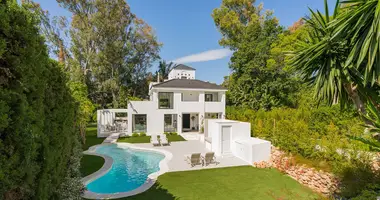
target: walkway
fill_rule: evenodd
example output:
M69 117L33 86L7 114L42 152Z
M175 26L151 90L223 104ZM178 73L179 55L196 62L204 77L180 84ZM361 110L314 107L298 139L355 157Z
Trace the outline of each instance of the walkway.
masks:
M193 153L203 153L210 152L210 150L206 149L204 144L198 141L192 140L193 141L172 142L170 146L162 146L154 147L150 144L145 143L143 144L135 144L137 147L150 148L167 150L173 154L173 158L169 163L169 171L181 171L196 170L210 168L230 167L235 166L241 166L248 165L248 163L234 156L230 156L218 157L216 159L219 164L211 164L207 166L203 166L199 165L192 168L185 160L185 155Z
M120 135L120 133L113 133L109 135L103 142L104 143L116 143Z

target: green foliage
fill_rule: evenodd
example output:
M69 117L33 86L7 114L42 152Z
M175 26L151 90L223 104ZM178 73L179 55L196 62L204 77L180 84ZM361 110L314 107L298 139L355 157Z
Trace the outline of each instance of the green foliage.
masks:
M76 122L80 130L80 134L82 139L82 143L85 144L86 142L86 136L85 138L86 131L86 127L88 123L91 119L92 114L93 115L95 107L92 103L88 98L87 86L81 82L76 82L72 81L68 83L68 87L70 88L71 93L73 97L79 105L77 115Z
M176 132L171 132L170 135L171 135L175 136L179 134Z
M134 133L133 132L132 137L139 137L139 134L138 133Z
M287 106L294 107L295 99L294 95L299 87L297 80L283 70L285 66L281 53L276 50L273 51L273 55L271 55L271 47L278 41L278 37L282 30L277 20L270 11L263 11L262 5L254 6L255 0L224 0L220 8L215 9L212 14L215 23L223 37L219 42L221 46L228 47L234 52L230 62L230 67L234 72L228 77L223 85L229 89L227 93L227 103L231 105L240 106L246 106L256 110L260 109L269 110L276 107ZM278 48L282 48L282 44L278 44Z
M0 6L0 33L0 60L1 66L0 81L0 170L0 199L64 199L65 193L70 193L70 199L79 199L82 188L79 178L80 143L75 123L77 107L75 100L66 85L67 79L58 63L49 59L47 49L44 44L44 40L39 34L38 17L22 7L15 1L1 1ZM66 187L70 183L71 187Z
M69 52L73 56L68 61L71 73L75 75L80 74L84 75L85 82L88 88L91 100L95 103L100 104L102 108L108 107L119 108L119 102L125 103L125 97L130 96L140 96L145 97L148 91L148 70L152 63L159 58L159 52L161 45L157 40L156 36L153 30L149 25L132 13L129 6L125 0L116 0L112 1L104 0L83 0L79 1L63 0L57 0L58 3L72 13L73 17L69 29L71 42ZM123 91L127 93L121 101L120 96Z
M141 137L145 137L146 135L146 133L144 132L142 132L138 135Z

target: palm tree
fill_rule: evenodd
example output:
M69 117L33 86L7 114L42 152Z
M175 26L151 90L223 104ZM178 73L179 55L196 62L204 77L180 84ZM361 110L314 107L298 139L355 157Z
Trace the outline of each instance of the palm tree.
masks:
M349 105L352 101L356 106L360 112L365 112L365 108L361 90L363 87L361 83L361 76L353 69L346 66L346 61L350 51L349 41L345 39L340 39L334 38L334 27L328 25L332 22L337 19L339 10L339 0L336 5L333 16L329 16L329 10L327 0L325 0L325 12L324 16L318 9L316 12L310 9L311 15L310 17L304 19L309 27L308 40L300 42L300 47L298 51L294 52L291 63L294 68L301 73L302 78L308 83L314 86L316 98L320 100L326 100L330 105L336 102L340 102L342 106Z
M353 46L347 59L346 66L350 66L351 65L363 75L364 84L371 83L370 85L379 84L380 70L380 0L345 0L341 2L342 9L342 13L330 26L335 28L334 38L348 38L350 42Z
M160 79L160 81L164 81L164 79L167 79L170 71L175 67L177 67L175 66L177 65L172 62L168 63L164 60L163 60L159 62L158 71L156 71L156 79L159 73Z

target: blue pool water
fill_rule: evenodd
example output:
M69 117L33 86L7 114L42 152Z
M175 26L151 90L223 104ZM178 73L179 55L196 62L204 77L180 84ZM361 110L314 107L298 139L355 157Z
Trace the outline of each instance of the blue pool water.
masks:
M165 156L161 154L152 152L134 150L130 148L125 149L119 148L115 145L108 145L106 146L101 146L96 149L96 153L106 155L112 157L113 161L112 167L108 173L101 177L88 184L87 187L88 190L97 193L101 193L105 194L123 192L127 192L135 189L145 183L149 174L159 171L159 163Z

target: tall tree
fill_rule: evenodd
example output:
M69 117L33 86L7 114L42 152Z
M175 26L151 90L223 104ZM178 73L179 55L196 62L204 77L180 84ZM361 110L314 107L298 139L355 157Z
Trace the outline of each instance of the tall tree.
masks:
M293 104L286 94L293 93L295 85L289 75L282 70L282 67L278 68L268 67L268 61L270 58L271 45L278 39L278 35L282 32L282 29L271 11L263 11L263 5L255 6L255 0L223 0L221 7L214 10L212 16L217 27L222 34L222 38L219 42L222 46L230 48L234 52L230 62L230 66L232 73L228 81L229 92L228 97L230 102L234 105L243 105L248 106L254 109L263 109L268 110L272 108L286 105L290 106Z
M110 1L104 0L78 0L74 1L64 0L57 0L61 5L73 13L73 17L70 30L72 42L71 47L71 53L73 56L73 65L78 66L74 69L80 69L85 77L85 81L89 90L90 96L94 102L98 103L103 107L118 107L120 89L127 89L131 95L135 95L144 82L147 75L147 70L158 57L158 53L161 46L156 37L151 27L142 20L137 18L131 11L127 3L123 0Z

